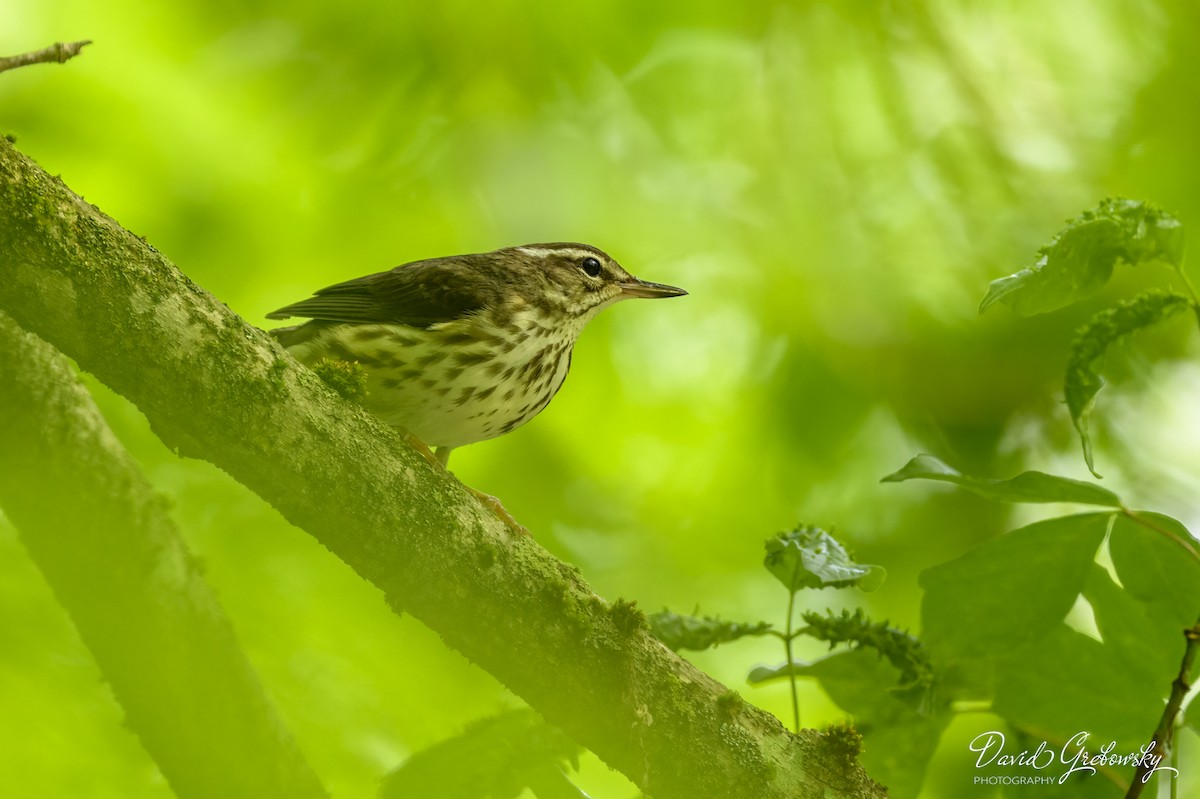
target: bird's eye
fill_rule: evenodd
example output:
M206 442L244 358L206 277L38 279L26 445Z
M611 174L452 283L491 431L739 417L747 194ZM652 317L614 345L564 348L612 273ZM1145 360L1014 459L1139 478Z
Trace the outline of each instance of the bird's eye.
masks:
M580 267L584 273L590 277L596 278L600 276L602 270L602 266L598 259L591 257L587 257L580 263Z

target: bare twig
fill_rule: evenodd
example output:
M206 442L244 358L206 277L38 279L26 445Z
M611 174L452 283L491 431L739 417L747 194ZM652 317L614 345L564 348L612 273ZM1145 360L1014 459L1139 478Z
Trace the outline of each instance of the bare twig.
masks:
M1183 631L1186 641L1186 646L1178 674L1172 684L1171 693L1147 752L1164 757L1172 747L1176 719L1183 702L1191 687L1190 676L1200 642L1200 620L1195 625ZM1125 799L1135 799L1141 794L1155 766L1144 758L1136 770Z
M79 54L83 47L92 43L90 39L72 42L57 42L43 49L12 56L0 57L0 72L36 63L63 63Z

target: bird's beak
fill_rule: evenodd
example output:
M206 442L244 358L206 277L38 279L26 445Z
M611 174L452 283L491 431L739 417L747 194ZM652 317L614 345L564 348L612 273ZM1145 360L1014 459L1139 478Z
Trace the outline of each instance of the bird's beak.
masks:
M621 298L661 298L687 295L687 291L673 286L645 281L635 278L619 284L621 291Z

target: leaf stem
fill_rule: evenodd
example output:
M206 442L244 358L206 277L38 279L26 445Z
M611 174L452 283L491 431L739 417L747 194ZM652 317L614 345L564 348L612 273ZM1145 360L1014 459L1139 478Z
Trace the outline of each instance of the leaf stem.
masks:
M800 733L800 718L797 681L794 669L790 668L793 664L792 641L797 636L793 632L793 615L796 592L790 591L787 610L786 629L784 640L786 657L789 668L789 679L795 732Z
M1175 270L1179 275L1189 297L1191 301L1193 311L1197 319L1198 324L1200 324L1200 296L1184 269L1182 260L1175 266Z
M1186 642L1185 650L1178 674L1172 683L1170 695L1150 744L1148 752L1162 755L1172 748L1176 719L1183 702L1191 687L1190 676L1200 642L1200 619L1191 627L1183 631ZM1126 799L1135 799L1141 794L1150 775L1154 769L1144 758L1137 769L1126 794Z
M1200 561L1200 554L1192 543L1182 538L1176 533L1127 507L1122 506L1120 512L1135 523L1164 536L1178 545L1194 560Z

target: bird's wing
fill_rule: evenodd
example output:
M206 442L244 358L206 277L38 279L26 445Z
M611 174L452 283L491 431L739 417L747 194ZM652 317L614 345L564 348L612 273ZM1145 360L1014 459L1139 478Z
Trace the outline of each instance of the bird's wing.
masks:
M279 309L267 315L271 320L295 317L346 323L377 323L400 324L423 328L441 322L454 320L479 310L494 300L495 287L490 281L477 279L477 266L468 255L408 263L388 271L354 279L319 290L314 296Z

